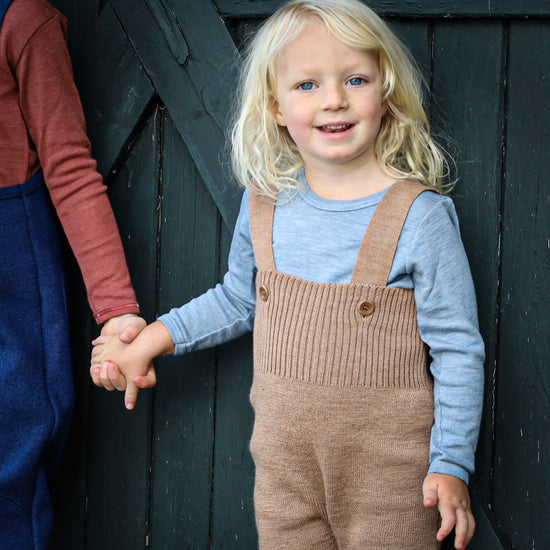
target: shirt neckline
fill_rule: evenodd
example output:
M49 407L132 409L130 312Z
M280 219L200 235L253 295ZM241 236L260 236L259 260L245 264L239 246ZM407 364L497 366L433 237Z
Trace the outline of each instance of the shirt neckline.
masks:
M346 200L327 199L320 196L313 191L307 183L303 168L298 175L298 180L300 184L296 194L305 202L316 209L328 211L350 211L362 209L379 204L382 198L391 186L378 192L368 196L356 199Z

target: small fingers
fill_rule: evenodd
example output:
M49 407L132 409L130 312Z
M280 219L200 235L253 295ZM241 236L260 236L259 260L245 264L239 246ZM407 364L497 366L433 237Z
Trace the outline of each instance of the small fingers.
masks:
M464 506L456 509L455 543L455 548L458 550L464 550L472 539L475 531L475 519L469 507Z
M125 407L129 410L133 410L136 404L139 390L138 386L132 381L128 381L126 386L125 399Z
M113 385L115 389L119 391L123 391L127 389L127 383L125 377L115 364L109 361L105 361L102 366L102 369L107 369L107 375L111 384Z
M472 539L475 531L475 519L468 504L464 503L456 506L449 504L440 506L441 522L441 526L437 534L437 539L442 542L455 528L455 538L454 545L457 550L464 550Z
M92 345L95 346L102 345L109 341L109 336L107 335L100 335L92 341Z
M103 350L103 346L97 346L93 348L92 347L91 358L91 366L94 367L98 367L100 368L104 360L102 354Z
M124 391L126 388L126 381L123 374L120 371L116 365L109 361L105 361L100 365L92 365L90 371L94 384L109 391L115 391L113 390Z
M109 371L109 362L104 362L101 366L99 375L100 379L100 385L104 387L106 390L111 391L117 389L111 378Z
M437 541L443 541L451 532L455 526L456 522L456 517L454 509L448 505L440 505L439 509L441 517L441 525L438 531L437 536Z
M101 369L101 365L99 364L94 364L92 363L90 370L90 375L94 384L97 386L102 386L100 377Z

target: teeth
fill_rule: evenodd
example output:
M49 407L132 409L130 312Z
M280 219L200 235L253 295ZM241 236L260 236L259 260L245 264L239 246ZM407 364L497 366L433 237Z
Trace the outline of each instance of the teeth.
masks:
M352 124L341 124L337 125L325 125L321 126L322 131L333 132L337 132L344 131L350 128Z

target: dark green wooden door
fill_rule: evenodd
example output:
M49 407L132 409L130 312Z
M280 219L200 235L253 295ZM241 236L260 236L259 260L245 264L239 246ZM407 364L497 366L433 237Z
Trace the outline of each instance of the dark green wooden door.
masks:
M232 227L238 211L240 192L232 180L226 162L224 131L235 78L237 54L233 43L212 3L189 1L172 5L152 0L136 2L119 0L98 5L96 13L86 13L81 6L72 6L81 29L71 39L79 44L75 58L76 77L80 86L96 158L108 184L139 300L148 321L175 305L181 304L213 286L224 272ZM130 549L153 547L160 549L254 547L256 538L252 504L253 469L247 443L251 427L251 410L248 404L251 364L249 337L220 349L158 362L159 384L153 392L142 392L136 411L129 414L123 410L121 396L91 389L85 373L89 334L77 335L75 348L80 380L75 434L67 466L79 480L77 486L59 497L59 521L53 548ZM71 9L62 10L71 18Z
M481 2L381 0L369 4L388 18L420 64L433 95L426 100L436 130L453 136L460 182L454 194L477 289L481 328L487 347L485 409L472 489L478 529L472 550L550 548L548 492L550 488L548 411L550 264L550 182L546 174L549 138L550 4L548 0ZM52 0L70 19L70 45L96 158L109 186L138 297L148 320L206 290L222 278L240 195L229 173L224 135L236 77L237 50L245 37L282 2L275 0ZM57 521L51 550L200 549L253 549L256 545L252 500L253 467L247 446L253 418L247 398L251 379L251 348L249 336L217 349L158 361L159 384L154 391L141 393L136 411L123 411L122 396L92 388L88 376L89 342L94 331L76 270L73 279L73 342L77 388L74 430L56 494Z

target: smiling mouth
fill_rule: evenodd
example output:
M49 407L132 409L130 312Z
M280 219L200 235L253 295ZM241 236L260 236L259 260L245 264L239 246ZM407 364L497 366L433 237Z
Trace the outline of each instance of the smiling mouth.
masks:
M331 133L335 133L344 132L352 128L353 124L337 124L335 125L323 125L318 127L320 131Z

